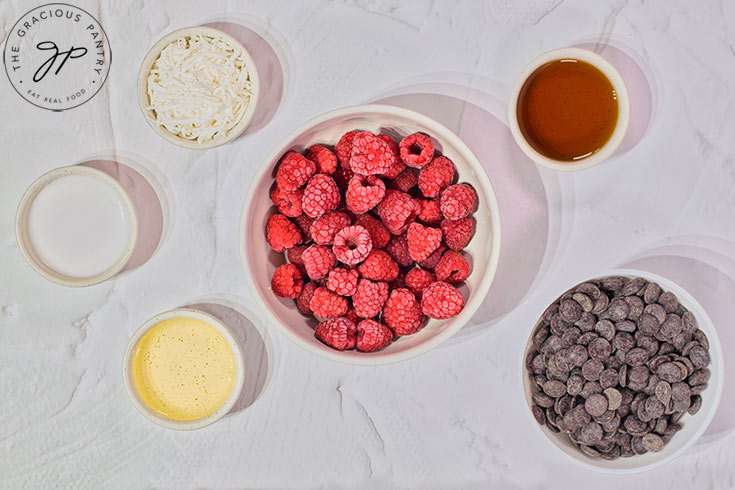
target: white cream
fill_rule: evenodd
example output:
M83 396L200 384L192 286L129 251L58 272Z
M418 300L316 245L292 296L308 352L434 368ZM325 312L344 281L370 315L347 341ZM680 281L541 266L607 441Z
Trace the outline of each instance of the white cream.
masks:
M114 187L103 180L92 176L71 174L59 178L46 185L33 200L28 213L28 235L31 247L40 260L57 273L76 278L92 277L111 268L126 252L131 232L131 218L124 199Z

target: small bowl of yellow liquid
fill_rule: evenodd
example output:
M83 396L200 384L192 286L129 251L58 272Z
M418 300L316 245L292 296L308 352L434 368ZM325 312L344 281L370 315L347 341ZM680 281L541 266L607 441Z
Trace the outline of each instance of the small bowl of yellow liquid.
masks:
M198 429L214 423L230 411L239 397L244 381L244 363L242 353L236 341L226 326L213 316L193 309L176 309L157 315L143 324L131 338L125 351L123 368L124 384L133 404L148 419L166 428L182 430Z

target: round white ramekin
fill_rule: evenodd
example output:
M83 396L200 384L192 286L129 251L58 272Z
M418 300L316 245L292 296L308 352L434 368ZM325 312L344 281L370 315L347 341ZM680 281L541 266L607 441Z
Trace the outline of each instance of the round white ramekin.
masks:
M622 142L628 129L630 118L630 97L623 78L612 64L595 52L581 48L574 48L570 47L554 50L543 54L531 61L521 72L517 78L511 90L508 105L508 118L511 132L516 142L521 149L530 159L539 164L555 170L564 171L576 171L590 168L602 162L614 154ZM573 59L586 62L596 67L609 79L616 92L618 103L618 120L614 131L610 138L604 146L590 156L574 161L560 161L549 158L535 150L527 141L521 131L519 126L517 110L519 95L528 78L539 68L547 63L561 59Z
M138 102L145 119L154 131L165 140L176 145L189 149L208 149L223 145L233 140L242 134L252 121L259 100L260 86L258 71L252 56L242 44L231 36L215 28L200 26L196 26L173 31L162 38L151 48L143 60L138 75L137 88ZM218 139L200 143L194 140L183 138L168 131L159 124L153 111L149 109L149 102L147 92L147 78L153 64L158 58L162 50L176 39L197 34L223 38L229 43L242 51L252 84L252 94L250 98L249 105L239 122L224 136Z
M236 403L242 390L245 377L243 353L229 329L218 319L211 315L195 309L179 308L156 315L145 322L132 336L129 341L123 356L123 380L126 391L131 401L137 410L149 420L166 428L178 430L192 430L202 428L212 424L226 415ZM140 398L132 380L131 364L138 342L150 329L159 323L172 318L192 318L209 324L224 336L231 348L235 359L236 367L236 378L231 392L223 405L207 417L191 421L178 421L167 418L149 408Z
M429 351L448 339L468 322L484 300L494 279L500 255L500 214L494 191L485 170L470 149L450 130L427 116L402 108L383 105L361 105L336 110L319 116L301 125L284 138L264 160L253 180L244 203L240 226L239 247L246 280L259 304L270 322L286 337L308 351L330 360L357 365L379 365L403 361ZM314 337L315 318L301 315L293 300L276 297L271 288L271 279L276 268L285 263L284 254L278 254L271 249L265 238L265 223L274 210L269 194L277 166L283 154L290 150L301 151L313 144L335 145L343 134L355 129L386 133L400 137L421 131L431 136L438 145L437 150L455 162L459 181L471 184L478 193L478 209L473 215L476 221L476 232L465 251L471 256L473 271L461 289L466 299L466 305L458 316L445 320L430 320L422 330L412 335L401 337L382 350L376 352L338 351L322 343Z
M131 198L119 182L108 174L100 170L82 165L72 165L55 169L44 174L31 184L22 197L18 206L16 214L16 237L19 248L25 259L38 274L51 281L61 285L73 287L84 287L98 284L114 276L122 270L130 259L134 250L138 233L138 219L135 206ZM68 175L84 175L103 181L115 191L125 206L130 219L130 231L127 245L123 253L115 263L106 270L96 275L88 277L75 277L57 272L44 263L36 254L30 240L27 220L31 205L42 189L55 180Z
M533 346L533 335L539 323L535 324L524 350L522 362L523 381L522 386L523 396L529 408L526 410L529 422L536 426L543 435L543 439L556 449L563 453L576 463L588 469L611 474L628 474L654 469L671 461L691 447L707 428L715 415L719 404L724 384L724 364L722 347L713 322L699 302L678 284L664 277L644 271L628 269L616 269L607 274L595 276L599 278L608 276L641 277L649 281L658 283L665 291L670 291L676 295L680 303L695 315L699 327L706 335L710 344L709 351L711 362L709 366L711 377L705 390L701 393L702 403L700 411L693 416L688 414L681 418L682 429L673 436L660 452L649 452L644 454L610 460L589 457L574 446L565 434L552 432L546 425L540 426L531 413L532 395L537 389L529 378L525 362L527 354Z

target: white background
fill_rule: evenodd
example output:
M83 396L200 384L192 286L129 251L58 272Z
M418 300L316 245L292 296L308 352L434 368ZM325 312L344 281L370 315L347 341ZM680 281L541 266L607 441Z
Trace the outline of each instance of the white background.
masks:
M642 267L677 280L699 298L716 322L727 354L735 349L731 308L735 287L735 3L710 0L658 2L530 0L464 1L243 2L74 0L101 20L113 48L112 67L104 90L83 107L57 114L33 107L14 92L5 76L0 76L0 156L0 488L584 488L735 488L735 407L731 375L719 414L703 439L675 462L656 470L632 476L601 475L578 467L548 444L529 419L520 391L522 347L537 316L560 291L584 279L623 265ZM245 191L260 161L285 134L304 121L327 110L386 98L434 116L460 134L482 160L498 193L505 237L497 280L476 319L448 343L416 360L378 368L349 367L316 358L285 340L263 322L242 275L237 248L238 223ZM98 286L78 290L57 286L36 275L21 257L14 236L14 210L25 188L42 173L59 166L89 160L95 155L118 158L141 170L161 192L166 223L160 248L145 265ZM261 394L215 425L190 433L169 431L149 423L129 404L121 380L121 357L129 336L142 322L158 312L207 299L247 308L266 348L258 383L268 382ZM577 174L558 174L538 168L518 153L505 126L505 101L516 75L530 59L547 50L600 40L627 52L635 118L628 151L603 166ZM247 46L256 56L267 95L258 126L225 148L189 152L164 142L146 124L137 106L135 81L139 64L153 42L173 29L217 21L239 24L252 32ZM41 2L0 1L0 33L4 36L19 16Z

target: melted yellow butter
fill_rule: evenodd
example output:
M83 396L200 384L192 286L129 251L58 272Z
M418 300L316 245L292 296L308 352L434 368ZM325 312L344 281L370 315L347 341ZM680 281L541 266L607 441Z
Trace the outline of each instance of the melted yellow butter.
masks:
M133 384L143 402L153 410L172 420L187 421L200 419L212 414L223 405L232 391L236 374L235 356L229 343L221 333L209 324L197 319L181 317L162 321L151 328L138 342L131 364Z

